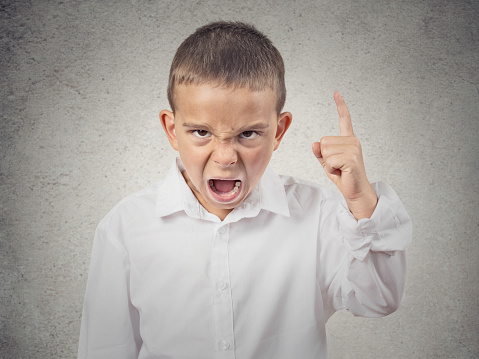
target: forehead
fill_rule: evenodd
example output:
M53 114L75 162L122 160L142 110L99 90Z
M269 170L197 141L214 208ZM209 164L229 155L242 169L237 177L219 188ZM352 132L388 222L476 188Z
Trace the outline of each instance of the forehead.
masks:
M241 120L243 122L248 119L254 121L263 118L269 120L272 115L276 116L276 107L277 97L276 92L271 89L259 91L254 91L247 88L242 88L222 87L212 84L191 84L185 85L177 85L175 91L175 110L176 114L183 118L203 120L213 118L217 120L227 120L228 123L234 120Z

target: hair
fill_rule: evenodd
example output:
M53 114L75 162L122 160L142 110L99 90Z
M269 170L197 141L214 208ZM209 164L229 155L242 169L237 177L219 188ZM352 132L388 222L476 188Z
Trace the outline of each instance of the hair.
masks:
M277 91L277 113L280 113L285 103L286 95L284 62L279 52L268 38L251 25L240 22L213 22L197 29L194 33L184 40L177 50L172 62L170 70L167 94L169 103L173 112L175 111L174 96L175 86L183 84L214 84L221 87L230 88L247 88L253 91L259 91L270 89Z

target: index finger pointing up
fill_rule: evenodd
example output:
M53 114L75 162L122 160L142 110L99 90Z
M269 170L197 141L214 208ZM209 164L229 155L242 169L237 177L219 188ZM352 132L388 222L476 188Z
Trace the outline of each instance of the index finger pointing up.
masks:
M346 105L344 100L337 90L334 94L334 99L337 106L337 110L340 118L340 136L354 136L351 118L349 111Z

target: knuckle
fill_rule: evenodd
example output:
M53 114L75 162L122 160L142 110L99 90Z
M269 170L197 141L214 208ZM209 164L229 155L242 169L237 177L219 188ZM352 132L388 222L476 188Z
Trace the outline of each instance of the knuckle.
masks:
M330 137L328 136L324 136L326 137L322 137L320 141L321 147L326 146L328 146L330 143Z
M361 162L362 158L362 155L360 151L355 151L353 152L352 153L352 157L353 161L357 163Z
M322 147L321 151L324 158L330 158L328 157L332 154L331 153L330 147L326 146Z
M352 138L352 142L355 146L360 147L360 142L358 138L353 136Z
M334 162L332 157L329 157L325 159L325 164L326 162L327 167L331 168L334 167Z

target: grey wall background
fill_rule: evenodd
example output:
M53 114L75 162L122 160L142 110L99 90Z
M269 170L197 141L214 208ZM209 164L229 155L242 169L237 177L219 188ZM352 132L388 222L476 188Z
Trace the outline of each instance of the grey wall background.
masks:
M124 196L162 178L175 155L162 132L157 113L167 105L166 88L169 65L176 48L184 38L204 23L221 19L249 21L270 36L283 55L286 64L288 93L286 109L293 113L294 123L272 161L275 170L331 186L310 150L311 142L340 131L332 94L340 89L352 113L356 135L361 138L369 179L389 182L400 195L414 222L414 241L409 250L409 271L406 300L398 312L384 319L367 320L339 312L328 322L330 358L479 358L478 182L479 58L479 4L474 1L272 1L67 1L0 1L1 130L0 349L1 358L75 358L82 305L94 229L102 217Z

